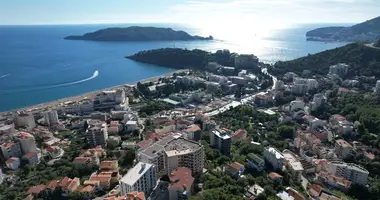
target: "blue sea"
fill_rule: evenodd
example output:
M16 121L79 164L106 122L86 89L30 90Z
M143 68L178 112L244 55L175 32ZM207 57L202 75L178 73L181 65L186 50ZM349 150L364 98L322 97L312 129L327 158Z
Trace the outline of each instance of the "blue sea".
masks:
M288 60L344 45L343 43L306 42L305 33L309 30L317 27L326 26L326 24L301 25L279 29L274 28L266 31L245 31L245 29L231 31L217 30L209 30L188 26L173 24L143 24L143 26L171 27L177 30L181 29L190 33L204 36L213 35L217 40L211 41L177 42L103 42L62 40L67 35L80 35L103 28L112 27L129 26L130 24L105 25L58 25L24 26L0 26L0 111L5 111L76 95L117 85L135 82L139 80L168 73L173 69L134 62L123 57L144 50L167 47L174 47L192 49L197 48L209 51L215 51L219 49L229 49L234 52L256 54L262 62L273 63L280 60Z

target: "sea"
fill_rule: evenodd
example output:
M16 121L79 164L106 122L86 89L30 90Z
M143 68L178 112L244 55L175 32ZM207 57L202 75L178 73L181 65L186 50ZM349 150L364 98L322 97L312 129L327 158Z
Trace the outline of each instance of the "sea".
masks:
M282 28L270 27L266 29L245 25L240 28L236 27L214 28L202 28L188 25L170 24L105 24L93 25L42 25L14 26L0 26L0 111L6 111L63 98L82 94L88 92L123 84L133 83L140 80L164 74L173 71L173 69L159 66L140 63L128 59L124 57L142 50L170 47L215 51L221 49L228 49L233 52L254 54L258 56L261 61L268 63L289 60L345 45L345 43L327 43L306 41L305 34L308 30L327 25L321 24L296 25ZM214 36L215 40L211 41L171 42L103 42L63 40L66 35L78 35L110 27L125 27L133 25L164 27L170 27L176 30L183 30L193 35Z

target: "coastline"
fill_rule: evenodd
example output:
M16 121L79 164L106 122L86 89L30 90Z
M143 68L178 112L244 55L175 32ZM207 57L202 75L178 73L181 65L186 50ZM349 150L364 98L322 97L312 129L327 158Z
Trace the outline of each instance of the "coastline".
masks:
M93 91L75 96L68 97L55 100L51 101L24 107L6 111L2 111L1 110L0 115L3 115L9 113L28 110L29 111L33 111L56 107L65 102L72 101L78 101L82 100L86 98L93 98L100 92L107 90L111 90L123 88L130 86L135 86L139 82L145 82L152 81L152 82L156 81L160 78L171 76L175 73L186 71L188 70L186 69L182 69L180 70L175 70L171 72L161 75L148 78L140 80L135 82L122 84L107 88L105 88Z

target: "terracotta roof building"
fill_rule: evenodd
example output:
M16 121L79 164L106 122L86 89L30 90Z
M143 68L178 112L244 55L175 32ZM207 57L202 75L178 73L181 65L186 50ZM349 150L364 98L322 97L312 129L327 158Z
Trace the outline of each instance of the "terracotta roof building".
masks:
M169 186L169 199L172 200L183 199L187 199L192 195L193 191L193 187L194 179L191 174L192 174L191 170L189 168L181 167L174 170L169 174L169 178L171 182Z

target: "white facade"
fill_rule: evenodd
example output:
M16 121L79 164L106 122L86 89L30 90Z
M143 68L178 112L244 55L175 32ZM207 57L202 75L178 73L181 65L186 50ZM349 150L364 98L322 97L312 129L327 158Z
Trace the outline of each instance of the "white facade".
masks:
M57 111L55 110L51 110L44 113L45 124L50 125L48 126L55 124L59 122L58 115Z
M280 80L277 80L275 83L275 90L280 90L284 89L284 82Z
M336 154L340 156L340 157L344 159L354 155L355 153L353 147L346 141L342 139L338 139L340 140L336 140L335 146L335 150Z
M299 161L297 156L293 153L287 150L285 150L282 154L284 157L285 163L288 169L290 169L291 173L292 173L292 177L297 181L301 181L301 175L304 170L304 169L300 161Z
M305 103L302 101L298 100L294 100L293 102L292 100L289 106L289 111L292 112L295 110L300 109L302 109L303 110L305 106Z
M106 142L107 138L108 140L108 132L107 125L104 121L104 123L99 123L92 125L90 125L86 131L86 137L87 141L91 146L95 146L100 145L103 147L105 147L107 143Z
M313 101L311 102L314 102L316 106L316 108L323 107L327 101L327 99L323 94L319 93L315 94L313 97Z
M6 135L13 133L15 131L14 126L14 124L9 124L11 125L4 125L0 127L0 134L8 134Z
M157 177L156 168L154 165L147 163L139 162L138 164L128 171L128 172L120 181L121 191L121 195L126 195L127 193L137 191L141 191L145 193L145 196L149 196L153 189L156 185Z
M351 163L347 163L336 161L332 161L334 162L329 162L328 171L331 174L339 177L343 177L348 180L355 184L363 185L367 185L367 180L369 173L366 169L358 165Z
M138 129L137 122L138 121L128 121L126 124L127 131L133 131Z
M308 91L315 89L317 89L319 86L318 81L314 79L308 79L307 82L308 87Z
M29 113L21 113L19 114L18 114L15 120L15 125L18 127L25 127L30 130L36 127L35 120L33 114Z
M6 162L6 165L9 169L14 170L18 169L19 168L21 163L19 158L15 157L13 157L9 158Z
M264 149L264 153L263 154L265 161L270 163L272 167L276 170L279 169L281 170L283 166L284 162L284 156L280 151L275 148L271 147L268 147Z
M349 65L341 63L338 64L330 66L329 70L329 74L333 74L337 75L341 77L343 77L347 74L349 66Z

